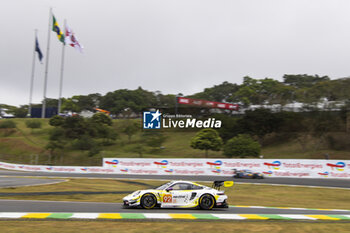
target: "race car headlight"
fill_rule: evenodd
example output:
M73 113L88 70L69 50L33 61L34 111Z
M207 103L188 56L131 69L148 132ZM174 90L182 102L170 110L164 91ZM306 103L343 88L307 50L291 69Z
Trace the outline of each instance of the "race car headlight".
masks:
M134 197L138 196L139 195L141 191L136 191L131 195Z

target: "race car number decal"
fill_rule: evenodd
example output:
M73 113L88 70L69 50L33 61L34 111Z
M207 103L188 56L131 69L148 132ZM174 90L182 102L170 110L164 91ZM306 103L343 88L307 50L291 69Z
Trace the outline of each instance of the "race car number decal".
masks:
M172 195L170 194L165 194L163 197L163 202L166 203L172 203Z

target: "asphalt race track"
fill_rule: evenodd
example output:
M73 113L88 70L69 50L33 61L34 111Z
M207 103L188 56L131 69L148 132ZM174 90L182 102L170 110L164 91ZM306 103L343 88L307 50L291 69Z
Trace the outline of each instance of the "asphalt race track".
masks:
M254 183L282 185L295 185L312 186L329 187L346 188L350 188L350 179L326 179L298 178L272 178L268 177L264 179L234 179L231 177L203 176L181 176L171 175L167 176L153 175L139 175L117 174L93 174L85 173L87 174L62 173L30 172L12 171L4 170L0 170L0 176L24 176L59 177L68 177L75 178L73 177L88 178L119 178L142 179L152 179L175 180L182 180L203 181L226 180L233 180L238 183Z
M0 188L18 187L22 186L26 186L41 185L57 183L65 181L64 179L43 179L29 178L9 177L0 177Z
M350 215L350 211L337 211L317 210L293 209L255 208L232 207L220 209L221 208L215 209L209 211L197 209L163 209L157 208L149 210L138 208L133 208L123 209L121 203L108 203L86 202L75 202L53 201L38 201L16 200L0 200L0 212L41 212L45 213L54 212L70 213L68 212L82 213L86 212L93 213L165 213L188 213L225 214L307 214L324 215L331 214Z
M13 213L18 212L67 213L71 212L78 213L146 213L165 214L169 213L186 214L194 214L198 213L213 214L293 214L297 215L301 214L310 215L345 215L350 216L350 210L324 210L297 208L286 209L282 208L243 207L232 207L221 209L220 208L207 211L196 209L164 209L156 208L151 210L147 210L138 208L132 208L124 209L120 203L75 202L57 201L42 201L20 200L10 200L0 199L0 212L6 212ZM90 174L55 173L35 172L22 172L16 171L0 170L0 187L15 187L25 185L31 185L46 184L65 181L62 179L37 179L32 177L58 177L101 178L118 178L143 179L186 180L203 181L226 180L233 180L239 183L254 183L282 185L295 185L327 187L346 188L350 188L350 180L336 179L308 179L286 178L268 178L260 180L252 179L232 179L232 177L198 176L170 176L148 175ZM32 178L23 178L23 176L27 176Z

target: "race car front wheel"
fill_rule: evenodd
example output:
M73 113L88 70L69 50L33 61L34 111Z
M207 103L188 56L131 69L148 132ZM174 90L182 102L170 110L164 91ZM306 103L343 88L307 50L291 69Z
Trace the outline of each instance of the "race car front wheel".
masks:
M203 197L202 195L199 201L199 205L201 209L209 210L213 208L215 204L215 200L214 200L213 196L212 196L208 194L204 194Z
M141 199L141 206L146 209L151 209L155 207L157 203L155 196L153 194L147 193L148 194L144 194Z

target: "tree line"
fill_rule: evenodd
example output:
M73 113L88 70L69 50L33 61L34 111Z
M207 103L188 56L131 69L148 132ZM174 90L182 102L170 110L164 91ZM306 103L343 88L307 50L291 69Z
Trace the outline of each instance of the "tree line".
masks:
M224 155L231 157L259 157L261 147L295 141L300 147L300 152L315 151L322 149L341 150L350 150L350 114L345 110L335 112L327 111L291 112L282 111L278 112L273 112L268 109L257 109L246 111L244 115L237 117L233 117L222 114L218 114L213 117L222 121L222 127L216 130L210 129L205 129L198 132L191 142L191 147L205 151L206 157L209 150L216 151L222 150Z
M203 91L186 97L222 102L238 103L243 106L269 104L280 104L282 105L295 102L307 103L314 103L324 99L331 101L350 101L350 78L332 80L327 76L323 76L302 74L296 75L287 74L283 76L283 81L275 80L271 78L259 79L255 79L247 76L243 78L243 84L230 83L226 81L221 84L206 88ZM180 93L176 94L163 94L159 91L152 92L143 89L140 87L134 90L121 89L109 92L104 95L97 93L86 95L76 95L69 98L63 98L62 107L64 111L79 112L86 110L92 111L96 108L105 109L116 115L121 114L127 115L133 113L139 114L143 111L150 108L166 109L172 111L175 107L175 100L176 96L184 96ZM16 107L2 104L0 108L6 108L17 117L25 117L27 113L27 106ZM58 99L47 99L47 107L57 107L58 103ZM41 107L41 104L34 104L33 107Z

